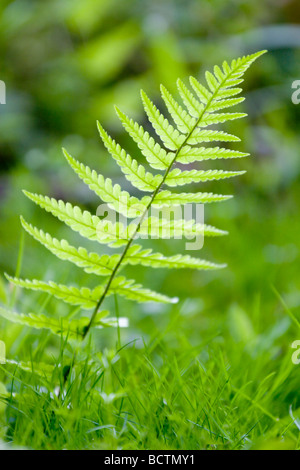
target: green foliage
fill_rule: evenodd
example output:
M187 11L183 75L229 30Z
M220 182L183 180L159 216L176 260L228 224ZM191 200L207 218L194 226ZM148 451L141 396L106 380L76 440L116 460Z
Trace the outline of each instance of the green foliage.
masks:
M185 164L203 160L244 157L248 154L218 147L194 147L200 143L218 140L233 141L238 139L218 130L203 129L209 126L244 117L244 113L220 113L216 111L239 104L243 99L233 97L242 91L235 86L243 81L242 76L249 67L264 51L234 60L229 64L224 60L222 68L214 67L214 74L206 72L206 87L193 77L189 78L192 91L178 80L178 90L187 109L185 110L165 88L161 87L162 97L174 123L169 122L142 90L141 95L145 111L164 148L139 125L117 109L118 115L124 127L136 143L152 168L164 171L163 175L151 173L135 160L98 125L99 132L105 146L132 185L142 191L151 192L151 196L135 197L107 178L79 162L64 151L68 164L91 190L113 209L123 216L136 219L126 227L121 223L107 221L68 203L45 196L24 192L31 200L66 224L85 238L118 247L124 245L121 255L98 255L81 248L77 249L64 240L60 241L22 220L23 228L59 258L72 262L88 272L108 277L106 282L92 290L86 287L65 286L52 281L26 280L7 277L15 285L44 292L84 309L94 309L90 319L66 320L61 328L61 320L51 319L39 314L21 315L11 314L12 320L38 328L47 327L57 334L69 331L84 338L92 326L99 326L99 317L103 316L102 303L108 295L117 294L139 302L150 301L172 303L176 300L146 289L131 280L115 276L125 264L141 264L151 267L187 267L197 269L215 269L224 267L207 261L180 255L167 258L132 244L137 235L147 235L154 227L154 234L163 236L167 230L173 236L183 235L186 230L196 236L202 229L206 235L224 235L223 231L207 226L200 226L193 221L188 223L182 220L171 221L148 217L149 209L175 206L193 203L209 203L227 200L233 196L201 192L174 192L162 190L164 183L169 186L178 186L207 180L234 177L242 172L203 171L182 171L172 166L177 163ZM0 315L10 318L7 310L1 309Z
M32 327L36 329L47 329L59 336L75 339L82 337L83 333L89 322L89 318L85 317L78 319L68 320L63 318L59 319L51 318L47 316L40 314L39 315L32 313L26 315L22 314L17 314L0 307L0 315L12 322ZM118 320L112 318L106 319L105 316L110 312L106 311L101 311L95 319L95 327L100 328L112 326L116 326L118 324Z

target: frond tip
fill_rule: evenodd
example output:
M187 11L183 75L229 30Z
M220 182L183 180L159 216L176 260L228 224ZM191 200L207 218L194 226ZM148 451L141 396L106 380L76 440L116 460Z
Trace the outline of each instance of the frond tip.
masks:
M58 319L33 313L25 315L0 308L0 316L11 321L36 328L46 328L63 337L84 339L92 326L99 328L110 326L127 326L127 319L106 318L108 312L101 307L107 296L115 294L137 302L149 302L176 303L178 299L145 288L135 281L119 275L120 271L128 265L139 265L154 268L212 270L224 268L226 264L220 264L184 254L166 256L132 243L137 237L174 238L208 236L214 237L225 236L227 232L195 220L185 220L181 217L170 221L165 214L161 219L151 214L151 209L163 213L162 208L190 204L205 204L229 200L233 196L199 190L186 192L169 190L183 185L204 183L242 175L245 171L195 168L194 163L208 160L235 159L246 157L248 153L221 146L221 142L230 143L240 142L239 137L219 129L210 127L245 117L244 112L231 112L231 108L241 104L244 100L240 86L245 72L256 59L267 51L262 51L227 62L205 73L205 80L203 84L196 78L191 76L187 85L178 78L177 85L180 101L161 84L161 95L165 105L166 117L142 90L141 97L145 112L157 138L115 106L116 113L126 131L137 147L134 158L111 137L98 121L98 130L103 144L122 172L135 189L148 193L140 197L133 195L111 180L72 157L67 151L63 150L67 162L81 180L111 209L120 215L125 221L116 218L114 222L99 217L68 202L24 191L27 197L84 238L116 248L121 247L123 251L116 254L90 252L84 247L77 248L64 239L60 240L21 219L22 226L31 236L59 259L70 262L87 273L105 277L105 281L93 288L69 286L50 281L33 280L14 278L7 275L7 279L14 285L48 294L69 304L78 306L83 310L92 310L91 317L82 316L74 319L62 318ZM173 166L177 163L190 166L185 170ZM134 220L127 223L126 218Z

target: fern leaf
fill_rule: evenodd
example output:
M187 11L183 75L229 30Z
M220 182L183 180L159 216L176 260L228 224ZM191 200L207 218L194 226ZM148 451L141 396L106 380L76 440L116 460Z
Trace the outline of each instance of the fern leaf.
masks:
M214 93L217 88L219 87L219 83L220 83L212 73L208 71L206 71L205 75L207 83L212 93ZM221 78L220 76L222 82L224 80L224 76L223 76Z
M120 245L128 243L128 236L124 227L121 223L114 224L109 221L102 220L98 217L93 215L87 211L83 211L77 206L73 206L69 203L65 203L61 200L57 201L56 199L45 196L30 193L24 190L24 194L30 199L38 205L55 216L60 220L84 237L91 240L95 240L101 243L106 243L110 244L114 242Z
M224 75L228 75L224 84L224 88L230 86L236 85L236 81L241 77L256 59L267 52L265 49L256 53L232 60L230 67L226 61L223 62L223 69ZM239 84L241 81L239 79Z
M206 127L215 124L221 123L246 117L248 115L245 113L207 113L209 112L205 113L200 123L199 122L199 127Z
M130 119L116 107L115 108L118 116L122 124L125 129L129 134L133 140L138 146L142 153L145 157L152 168L160 170L165 170L170 164L172 160L172 154L168 153L150 136L148 132L144 130L142 126Z
M188 184L228 178L244 174L246 171L234 171L212 170L198 170L182 171L178 168L176 168L170 172L166 178L165 183L168 186L173 187Z
M261 55L266 51L261 52L240 58L232 61L230 66L225 60L222 71L218 66L214 66L214 74L207 71L205 75L208 88L204 86L194 77L190 77L190 83L196 95L197 99L183 83L179 80L177 84L179 92L190 114L190 118L196 120L193 135L189 135L187 142L191 145L198 144L195 138L198 128L208 127L207 126L245 117L245 113L215 113L217 111L234 106L242 102L245 98L232 98L243 91L235 86L243 81L242 76L250 65ZM173 101L171 95L164 96L168 101L167 105L171 115L177 114L176 124L180 130L184 131L184 127L178 120L178 114L181 119L184 115L182 110Z
M161 84L161 92L163 100L164 100L168 110L172 117L179 131L184 134L187 134L192 131L196 123L196 119L190 116L176 101L167 89Z
M178 303L178 297L171 298L164 295L142 287L140 284L135 284L135 280L129 280L124 277L119 277L114 279L112 283L112 290L125 297L131 300L134 300L138 302L149 302L172 303Z
M201 103L203 103L206 107L207 105L207 104L211 99L213 94L193 77L190 77L190 83L197 95Z
M237 59L232 61L230 66L225 60L223 63L223 71L218 67L214 68L214 74L207 72L205 73L207 83L210 91L198 82L194 77L190 77L190 82L200 100L206 104L206 112L212 112L214 109L215 102L226 99L240 93L242 90L239 88L234 88L238 84L242 82L241 77L256 59L267 51L260 51L260 52ZM232 105L236 104L234 101Z
M211 160L218 159L223 159L242 158L247 156L250 154L234 150L216 147L201 147L195 148L197 147L184 146L177 159L177 162L184 164L188 164L197 161Z
M202 112L203 112L204 108L203 104L200 103L191 92L179 78L177 81L177 85L179 93L183 101L191 116L197 119L198 119Z
M221 67L215 66L212 72L205 72L206 84L201 84L195 77L190 77L190 90L180 79L176 83L185 108L177 102L165 87L161 87L162 97L174 122L174 127L142 90L141 97L145 111L154 130L167 150L157 142L142 127L116 108L117 113L125 129L139 148L152 168L165 171L163 175L154 175L129 155L98 125L99 132L105 146L134 187L153 194L139 199L132 196L118 185L77 161L64 151L67 161L78 175L109 207L130 218L138 218L126 226L101 219L68 203L51 198L25 192L29 198L86 238L115 246L126 245L122 254L112 256L89 253L86 249L73 247L65 240L58 240L22 220L23 228L60 259L68 260L90 273L109 276L107 282L94 288L66 286L52 281L26 280L6 277L16 285L48 293L73 305L79 305L84 309L94 308L91 318L81 318L77 320L51 319L42 315L18 315L0 308L0 315L11 320L37 328L47 328L57 334L85 337L92 325L99 327L116 324L114 319L104 319L101 307L106 295L117 294L139 302L150 301L172 303L178 300L147 289L131 280L115 275L126 265L140 265L158 268L172 268L217 269L225 267L208 261L180 254L168 257L143 249L138 245L132 245L134 238L140 235L168 236L197 235L217 236L226 235L224 231L190 220L170 220L147 216L149 209L175 206L194 203L207 203L227 200L233 196L203 192L191 193L175 193L163 188L164 183L170 187L232 177L244 173L236 171L208 170L195 170L184 171L172 167L174 163L187 164L203 160L237 158L246 157L247 153L219 147L197 147L204 142L237 142L240 138L219 130L206 129L205 127L245 117L244 113L226 111L244 101L242 97L237 97L242 90L238 87L243 80L243 75L253 61L266 51L263 51L228 62L224 61Z
M120 255L116 254L110 256L105 254L105 255L100 256L96 253L90 253L83 247L76 248L68 243L66 240L59 240L33 226L29 224L21 217L21 222L24 229L34 238L60 259L69 261L79 267L83 268L85 272L103 276L110 275L115 267L120 258Z
M233 106L243 101L243 98L227 99L237 95L242 91L241 88L236 88L236 85L240 84L243 80L241 77L256 59L267 51L262 51L257 53L242 57L236 60L233 60L230 66L225 60L223 63L223 70L216 66L214 69L214 74L207 72L205 73L206 80L209 90L201 84L194 77L190 77L190 82L200 101L205 104L205 112L209 114L221 109ZM201 126L205 126L219 122L224 122L228 120L237 119L245 115L233 113L234 114L226 113L224 114L214 115L214 118L210 117L206 114L202 120L201 118Z
M227 99L219 100L214 102L210 107L210 112L213 112L230 107L236 106L237 105L244 101L246 99L243 97L239 97L241 98Z
M59 336L63 336L72 339L81 339L88 324L90 319L86 317L83 317L79 319L74 319L70 320L63 318L58 319L41 314L29 313L28 315L16 313L0 307L0 316L11 322L23 325L37 329L47 329ZM102 328L114 326L124 327L126 323L123 318L116 319L114 318L104 318L110 312L106 311L100 311L95 319L94 326L97 328Z
M145 111L157 134L159 136L166 147L171 150L177 150L183 143L185 139L185 136L172 126L170 124L168 121L160 112L144 92L142 90L141 94L144 107Z
M58 284L52 281L46 282L40 281L35 279L33 280L14 278L6 274L6 278L14 285L28 289L35 290L47 293L69 304L79 306L83 309L94 309L98 300L105 291L105 285L101 285L92 290L86 287L80 288ZM139 284L135 284L133 280L129 280L124 277L118 277L113 280L107 295L118 294L131 300L135 300L138 302L151 302L174 303L173 299L166 296L144 288Z
M154 216L147 218L145 218L141 224L139 232L142 235L148 235L152 238L170 238L185 235L186 237L191 236L203 235L204 236L220 236L225 235L228 233L214 227L198 223L195 223L195 220L184 220L186 219L172 220L162 219Z
M153 253L151 249L143 250L142 251L139 245L134 245L129 249L124 261L126 264L135 265L141 265L155 268L178 269L186 269L209 270L221 269L227 266L224 264L217 264L204 260L185 255L178 254L173 256L167 257L160 253Z
M188 141L189 145L196 145L203 142L212 142L216 141L231 142L239 142L240 140L239 138L233 135L220 131L211 130L203 129L196 128L195 130L190 137Z
M14 285L28 289L35 290L47 293L72 305L78 305L85 309L90 309L94 307L97 300L104 290L104 287L100 286L92 291L88 288L84 287L80 289L72 286L67 286L53 282L54 281L45 282L37 280L20 279L11 277L6 274L6 278Z
M157 175L155 176L146 170L144 166L140 165L136 160L131 158L131 156L114 141L105 131L98 121L98 129L102 140L105 146L109 152L116 161L125 175L126 179L131 182L133 186L143 191L153 192L156 188L162 181L162 175Z
M65 157L72 168L83 181L93 191L105 202L113 209L127 217L133 217L133 218L141 216L150 200L150 196L146 196L140 200L135 197L132 197L127 191L123 191L118 184L113 185L110 178L105 178L101 175L96 173L96 171L92 170L87 166L79 162L72 157L64 150Z
M208 203L224 201L233 197L230 195L221 195L210 193L173 193L167 190L160 192L155 199L153 203L153 206L157 207L177 205L183 204L198 203Z

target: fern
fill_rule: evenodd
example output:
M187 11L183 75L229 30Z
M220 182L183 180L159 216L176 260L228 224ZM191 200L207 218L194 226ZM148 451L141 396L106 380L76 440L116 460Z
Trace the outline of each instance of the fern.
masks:
M152 207L159 209L195 203L210 203L228 200L233 196L203 192L174 192L164 188L181 186L208 181L234 177L245 173L241 171L203 170L173 168L176 162L184 165L206 160L243 158L249 154L217 146L201 146L215 142L239 142L239 138L222 130L206 127L245 117L244 113L227 111L244 100L238 96L242 90L238 86L243 80L243 75L252 63L266 51L256 53L233 60L230 64L224 61L221 67L215 66L213 73L205 72L206 84L202 84L195 78L191 76L189 86L178 80L177 85L182 104L177 101L165 87L161 85L161 94L170 117L166 118L143 90L141 94L144 109L152 126L160 141L155 140L143 127L116 107L116 112L123 126L146 159L152 170L162 170L162 174L153 172L133 158L98 124L99 133L104 145L134 188L150 194L137 197L122 189L119 185L76 160L64 150L64 154L70 166L84 183L107 205L126 218L136 219L127 224L107 221L62 201L25 191L25 195L43 209L49 212L83 237L115 248L123 247L121 252L109 255L89 252L83 247L74 247L65 240L59 240L21 218L22 225L29 234L61 260L67 260L88 273L106 278L93 289L59 284L53 281L48 282L8 277L9 281L15 285L49 294L67 303L87 310L92 309L91 315L69 320L65 318L57 319L38 314L19 314L0 308L0 315L14 322L37 328L46 328L57 334L72 338L84 338L93 326L99 328L118 325L117 319L108 317L108 312L102 309L103 302L109 295L116 294L138 302L150 301L172 303L179 300L147 289L119 274L126 265L140 265L154 268L211 270L223 268L225 264L218 264L187 255L178 254L168 257L133 243L136 238L147 235L176 237L185 234L196 236L201 232L206 236L221 236L228 233L217 228L182 219L171 221L150 216L149 211Z
M17 314L0 307L0 315L10 321L19 324L35 328L36 329L47 329L59 336L67 337L71 339L77 339L82 337L87 326L90 320L88 317L82 317L79 319L70 320L62 318L60 319L51 318L41 314L38 315L33 313L26 314ZM106 318L109 312L107 311L103 311L95 316L94 325L97 328L104 328L118 325L122 327L127 325L126 319L121 318L117 319L113 318Z

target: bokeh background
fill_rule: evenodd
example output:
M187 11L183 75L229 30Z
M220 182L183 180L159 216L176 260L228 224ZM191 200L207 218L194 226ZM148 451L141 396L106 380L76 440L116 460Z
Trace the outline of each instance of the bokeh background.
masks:
M228 268L217 272L169 271L132 267L126 271L144 285L181 299L178 306L167 307L138 305L121 299L118 304L120 314L130 318L130 328L122 334L125 341L141 336L146 338L169 325L170 319L176 317L176 323L169 332L169 341L175 348L184 347L184 340L175 336L179 328L193 345L216 338L226 346L226 337L231 338L231 360L234 364L234 344L243 342L253 356L264 353L272 361L279 356L284 360L291 355L290 343L300 336L282 302L298 317L300 304L299 243L300 107L291 102L293 80L300 79L300 3L296 0L214 0L87 0L1 1L0 5L1 18L0 39L0 79L5 81L7 89L6 104L0 106L0 294L2 303L9 303L12 293L1 273L14 274L18 264L20 244L24 244L23 261L19 264L21 275L83 285L95 286L97 281L66 262L58 261L28 235L22 238L19 217L22 213L25 219L58 237L85 244L58 221L38 208L23 196L22 188L64 199L96 213L97 198L77 179L63 157L61 148L65 146L72 155L135 193L101 144L96 127L96 119L138 160L143 160L123 131L114 111L114 103L132 117L147 126L139 95L141 87L163 108L159 94L160 82L176 93L176 78L187 80L190 73L203 80L205 70L246 53L268 48L269 53L258 60L248 73L244 85L246 100L239 108L249 114L248 118L228 125L226 130L240 136L242 141L233 148L251 153L251 157L238 161L211 161L208 167L248 171L245 175L232 180L202 184L201 189L233 194L235 198L225 203L206 206L205 221L230 232L228 237L207 240L198 256L228 264ZM6 330L5 335L9 353L18 358L31 350L33 340L18 330ZM17 292L15 308L28 313L38 301L42 307L42 295ZM170 256L184 249L184 243L154 240L153 248ZM48 314L63 315L68 312L67 307L51 300L46 307ZM115 331L98 333L99 346L108 345L115 341ZM292 373L296 381L296 366Z

